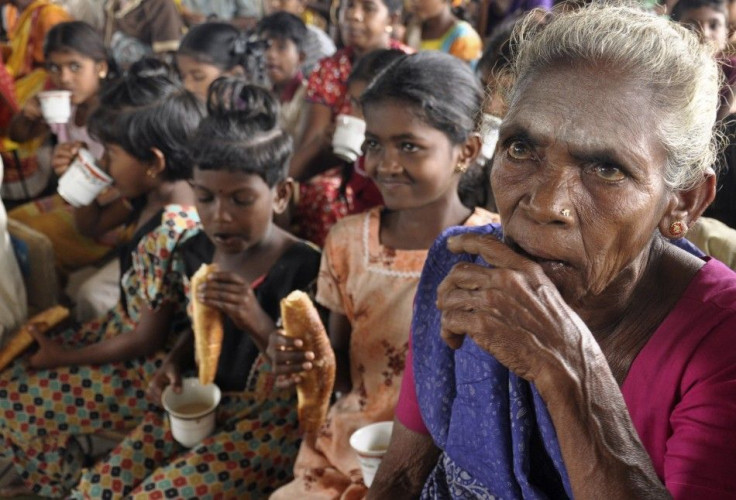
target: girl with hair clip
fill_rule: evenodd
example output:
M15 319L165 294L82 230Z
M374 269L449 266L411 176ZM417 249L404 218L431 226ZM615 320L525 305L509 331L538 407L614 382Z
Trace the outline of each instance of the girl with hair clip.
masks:
M123 495L141 499L162 493L171 498L261 498L290 478L299 440L295 391L275 388L275 377L263 354L280 315L280 300L295 289L311 291L319 271L320 253L315 247L290 235L271 222L274 215L285 210L293 185L286 172L292 147L291 137L278 126L278 102L268 90L236 79L218 79L210 89L208 111L190 147L195 165L192 182L203 228L183 245L176 257L185 269L187 297L196 294L205 304L223 312L225 331L215 381L224 394L216 413L218 425L213 435L186 451L173 440L168 419L162 410L149 412L139 426L108 457L84 476L77 493L91 499ZM148 396L159 406L163 389L171 384L176 392L181 387L182 375L194 369L193 336L190 329L178 342L150 383ZM189 278L203 262L216 264L219 270L197 290L189 289Z
M317 67L308 78L306 99L307 104L304 114L304 122L301 135L296 142L295 154L290 165L290 173L297 181L307 180L333 164L318 165L316 160L328 150L332 134L332 126L337 115L342 114L350 114L351 104L347 89L347 81L353 66L364 55L374 50L391 48L410 53L411 49L392 39L393 25L398 21L402 7L402 0L344 0L340 3L339 18L339 28L344 47L331 56L320 61Z
M365 169L381 191L385 205L341 220L331 229L325 244L318 284L317 301L330 311L328 327L338 365L335 387L337 399L317 436L304 436L294 470L295 480L276 492L271 499L312 498L361 498L366 492L361 470L348 439L355 430L368 424L393 419L407 350L413 299L429 247L445 228L458 225L476 226L499 220L497 216L477 206L483 205L488 191L488 179L479 179L475 161L481 146L479 131L483 92L470 67L455 57L434 51L403 57L379 74L359 98L366 121ZM283 385L293 383L304 369L310 369L314 353L302 351L291 339L275 331L268 346L273 355L275 373L284 376Z
M100 96L100 105L89 119L90 133L104 144L102 165L114 180L114 185L127 199L134 200L135 234L120 252L120 302L104 316L53 336L45 336L33 331L39 349L16 361L0 374L0 456L12 461L22 481L18 488L46 497L64 497L77 483L87 459L78 438L104 430L125 431L135 427L148 408L145 392L167 346L171 347L186 321L175 262L172 256L198 225L191 188L186 182L192 172L186 147L203 114L203 108L195 97L163 75L139 76L135 64L130 74L110 87ZM101 212L99 224L104 224L105 212ZM18 491L0 492L0 497Z
M245 74L245 56L247 41L244 33L231 24L222 22L209 22L193 26L183 38L175 57L176 65L185 88L192 92L204 102L207 98L207 92L210 85L213 81L222 76L236 76Z

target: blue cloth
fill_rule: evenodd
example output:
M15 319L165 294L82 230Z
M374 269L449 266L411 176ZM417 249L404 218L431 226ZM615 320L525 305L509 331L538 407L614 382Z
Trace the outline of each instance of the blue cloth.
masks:
M466 261L488 266L482 258L465 254L456 256L447 249L447 238L462 233L490 234L501 239L503 233L499 224L479 227L457 227L446 230L430 249L417 290L412 326L413 367L418 401L423 419L434 441L443 452L426 483L421 498L430 499L492 498L521 499L572 498L572 491L551 418L543 401L533 385L510 372L467 336L459 350L451 350L439 336L440 313L436 307L437 287L457 262ZM685 239L672 241L677 246L697 255L703 254Z

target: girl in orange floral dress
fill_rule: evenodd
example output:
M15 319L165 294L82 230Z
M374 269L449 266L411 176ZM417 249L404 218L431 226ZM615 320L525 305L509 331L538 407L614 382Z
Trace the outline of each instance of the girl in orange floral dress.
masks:
M481 144L478 132L481 113L482 90L469 67L450 55L429 52L401 58L371 83L360 99L366 121L365 169L381 191L386 206L343 219L330 231L324 249L316 299L331 311L328 328L338 362L338 374L335 387L337 398L317 436L305 436L294 469L295 480L275 492L271 498L360 498L366 491L358 461L348 442L352 432L367 424L393 419L406 354L414 294L429 247L444 229L455 225L476 226L499 220L496 215L477 207L485 203L489 180L479 178L479 168L474 166ZM302 370L311 368L312 353L299 350L291 339L275 332L269 341L275 372L284 376L284 384L296 382Z

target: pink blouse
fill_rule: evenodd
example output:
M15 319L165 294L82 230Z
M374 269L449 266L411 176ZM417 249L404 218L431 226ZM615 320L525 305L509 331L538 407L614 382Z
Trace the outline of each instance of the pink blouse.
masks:
M634 360L622 388L622 392L636 430L655 467L656 472L674 498L727 498L736 496L736 273L717 260L706 258L706 263L695 276L674 308ZM396 416L405 427L419 433L428 434L421 415L416 396L410 343Z

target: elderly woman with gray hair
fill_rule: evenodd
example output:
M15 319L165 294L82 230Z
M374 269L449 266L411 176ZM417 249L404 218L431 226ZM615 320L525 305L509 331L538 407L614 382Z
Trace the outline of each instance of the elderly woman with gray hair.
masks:
M736 275L719 261L700 257L681 237L714 198L715 128L719 82L717 65L694 35L668 21L626 7L594 6L552 18L544 29L523 24L516 32L515 82L495 153L491 182L503 226L448 229L431 248L417 292L410 351L391 444L368 498L534 498L732 498L736 485Z

